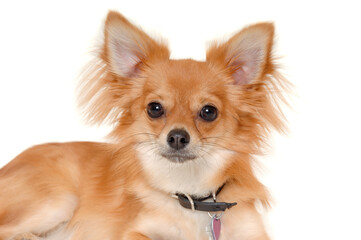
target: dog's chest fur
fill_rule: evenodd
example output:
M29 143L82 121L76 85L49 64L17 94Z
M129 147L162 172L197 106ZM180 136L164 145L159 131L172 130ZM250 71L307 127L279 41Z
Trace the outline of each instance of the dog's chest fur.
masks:
M163 240L167 239L182 240L190 239L199 240L205 240L209 239L209 234L207 233L211 220L207 212L193 211L192 210L183 208L178 202L178 200L170 197L165 197L160 194L155 194L147 198L144 198L144 201L147 201L147 208L139 214L139 220L135 222L135 227L138 231L143 233L152 239Z

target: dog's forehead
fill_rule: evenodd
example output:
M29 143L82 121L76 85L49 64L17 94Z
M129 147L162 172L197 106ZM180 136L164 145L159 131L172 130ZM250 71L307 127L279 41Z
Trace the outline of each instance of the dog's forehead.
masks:
M200 84L207 80L207 76L209 78L211 74L210 68L208 66L206 62L197 61L190 59L183 59L181 60L169 60L166 65L165 72L168 82L168 83L173 84Z
M154 70L155 74L152 74L151 81L154 88L160 92L167 93L167 95L171 94L175 96L176 95L181 98L185 97L186 98L191 96L195 94L209 94L221 84L217 78L216 74L211 69L206 62L197 61L189 59L185 59L181 60L170 60L160 65L155 66ZM219 91L220 89L216 90Z

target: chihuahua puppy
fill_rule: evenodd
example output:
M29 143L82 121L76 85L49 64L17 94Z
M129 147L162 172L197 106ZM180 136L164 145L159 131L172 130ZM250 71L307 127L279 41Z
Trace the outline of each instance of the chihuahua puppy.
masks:
M111 133L112 143L79 142L46 144L33 147L25 151L0 170L0 239L7 240L27 237L36 239L61 240L101 240L105 239L144 240L204 240L208 239L221 240L269 240L260 215L255 208L256 201L268 206L269 197L266 189L257 179L252 168L253 156L260 153L263 145L271 129L283 130L282 115L278 105L286 81L277 71L272 54L274 28L272 23L261 23L248 26L225 42L212 44L207 51L206 61L185 60L171 60L169 51L166 45L153 39L117 12L110 11L105 22L104 33L104 43L96 59L91 63L83 77L80 101L90 122L95 123L110 122L115 126Z

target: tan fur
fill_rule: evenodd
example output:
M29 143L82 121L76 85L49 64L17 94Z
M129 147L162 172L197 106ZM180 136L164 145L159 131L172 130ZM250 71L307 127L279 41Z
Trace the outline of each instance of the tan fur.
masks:
M277 71L272 52L274 30L272 23L261 23L247 27L224 43L216 43L209 48L206 62L190 60L169 60L169 49L164 44L156 42L118 13L110 12L105 23L104 45L96 58L84 73L80 91L80 102L90 123L109 122L115 126L110 135L114 143L79 142L56 144L45 144L28 149L0 170L0 240L14 239L18 235L31 233L46 239L120 239L135 240L158 239L208 239L205 229L210 220L208 214L184 209L171 195L178 191L193 195L204 196L226 183L218 197L218 201L237 202L238 206L226 211L222 219L221 240L238 239L268 240L261 218L254 205L257 200L267 206L269 199L267 191L255 176L252 167L253 155L261 153L271 128L283 131L282 114L278 102L283 100L282 93L288 83ZM190 149L198 155L197 159L181 163L172 163L158 154L166 145L166 134L176 127L185 129L191 137ZM218 118L210 123L199 118L199 111L205 104L212 104L218 108ZM146 111L148 103L153 101L161 103L166 111L165 116L155 119L149 118ZM240 56L248 52L257 56L254 65L246 65ZM235 82L235 77L245 75L240 84Z

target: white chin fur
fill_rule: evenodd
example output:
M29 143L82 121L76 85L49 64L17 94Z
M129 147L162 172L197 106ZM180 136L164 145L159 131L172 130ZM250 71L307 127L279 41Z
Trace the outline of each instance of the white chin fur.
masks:
M154 147L153 145L147 146L141 145L143 146L136 149L140 160L145 171L149 178L150 182L154 187L172 194L177 192L200 196L204 196L208 195L210 191L214 191L220 186L212 186L212 180L227 164L228 160L232 154L230 151L217 149L218 150L213 150L209 149L209 153L199 158L193 160L189 160L182 163L177 163L170 161L166 158L162 157Z

